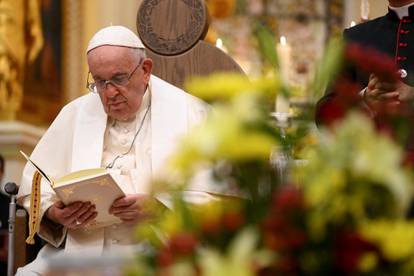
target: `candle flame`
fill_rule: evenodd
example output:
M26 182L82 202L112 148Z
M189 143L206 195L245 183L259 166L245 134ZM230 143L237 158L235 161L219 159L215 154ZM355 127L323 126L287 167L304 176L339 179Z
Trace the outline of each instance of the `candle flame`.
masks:
M287 43L286 37L284 36L282 36L281 35L280 40L281 45L286 45Z
M220 49L224 48L223 47L223 43L221 39L219 37L216 41L216 47Z
M216 47L223 51L223 52L228 53L227 49L223 43L222 39L218 38L216 41Z

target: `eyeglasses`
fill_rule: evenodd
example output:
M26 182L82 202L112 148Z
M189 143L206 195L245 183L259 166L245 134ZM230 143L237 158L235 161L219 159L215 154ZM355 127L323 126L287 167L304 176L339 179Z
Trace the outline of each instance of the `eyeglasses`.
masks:
M109 80L98 80L94 82L90 82L90 78L91 74L92 73L88 72L87 82L86 87L90 92L95 93L102 91L106 89L108 84L112 84L113 86L120 87L124 87L128 85L131 78L136 71L141 65L143 61L142 57L138 64L133 70L130 74L125 74L117 75L112 78Z

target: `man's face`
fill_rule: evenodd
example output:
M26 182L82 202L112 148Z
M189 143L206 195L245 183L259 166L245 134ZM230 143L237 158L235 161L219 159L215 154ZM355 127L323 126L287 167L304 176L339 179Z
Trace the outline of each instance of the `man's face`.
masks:
M88 60L89 69L95 83L104 83L105 80L118 80L130 77L126 85L114 85L112 81L101 87L97 86L99 95L105 111L111 118L124 121L133 118L140 107L142 99L149 81L153 62L149 59L142 59L136 54L135 50L127 47L109 46L101 46L90 51L87 56Z

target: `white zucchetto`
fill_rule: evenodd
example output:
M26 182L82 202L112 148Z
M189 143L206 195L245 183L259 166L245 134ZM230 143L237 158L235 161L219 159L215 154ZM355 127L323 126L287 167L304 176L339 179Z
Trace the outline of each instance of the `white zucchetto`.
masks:
M123 26L110 26L102 29L97 32L92 38L89 42L87 49L87 53L92 50L100 46L107 45L128 47L133 48L140 48L145 49L145 46L137 35L129 29Z

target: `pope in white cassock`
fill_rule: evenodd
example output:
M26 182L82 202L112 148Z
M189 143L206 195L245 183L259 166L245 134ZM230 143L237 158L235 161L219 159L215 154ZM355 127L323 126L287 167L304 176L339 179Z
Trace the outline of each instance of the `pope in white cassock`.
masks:
M122 184L127 196L114 201L109 212L122 219L122 223L94 230L85 229L86 225L97 216L95 207L88 202L77 202L66 206L60 201L47 183L42 181L42 196L40 212L41 225L37 234L48 243L40 252L35 261L18 270L18 275L35 275L46 273L45 259L52 254L67 252L71 253L86 249L94 254L101 254L105 250L130 248L133 242L131 238L134 226L147 216L143 211L142 207L148 199L149 186L151 177L163 168L166 160L174 150L180 137L186 134L192 126L201 121L206 115L208 107L205 103L151 74L153 64L151 59L146 58L143 44L133 32L123 26L111 26L98 31L90 41L87 50L87 57L90 73L88 77L88 88L92 92L73 101L64 107L31 154L31 159L55 179L77 170L101 167L108 168L117 173L125 176L129 180ZM32 166L26 164L18 196L19 202L29 209L30 205L31 184L34 171ZM210 196L202 184L187 193L192 200L204 200Z

